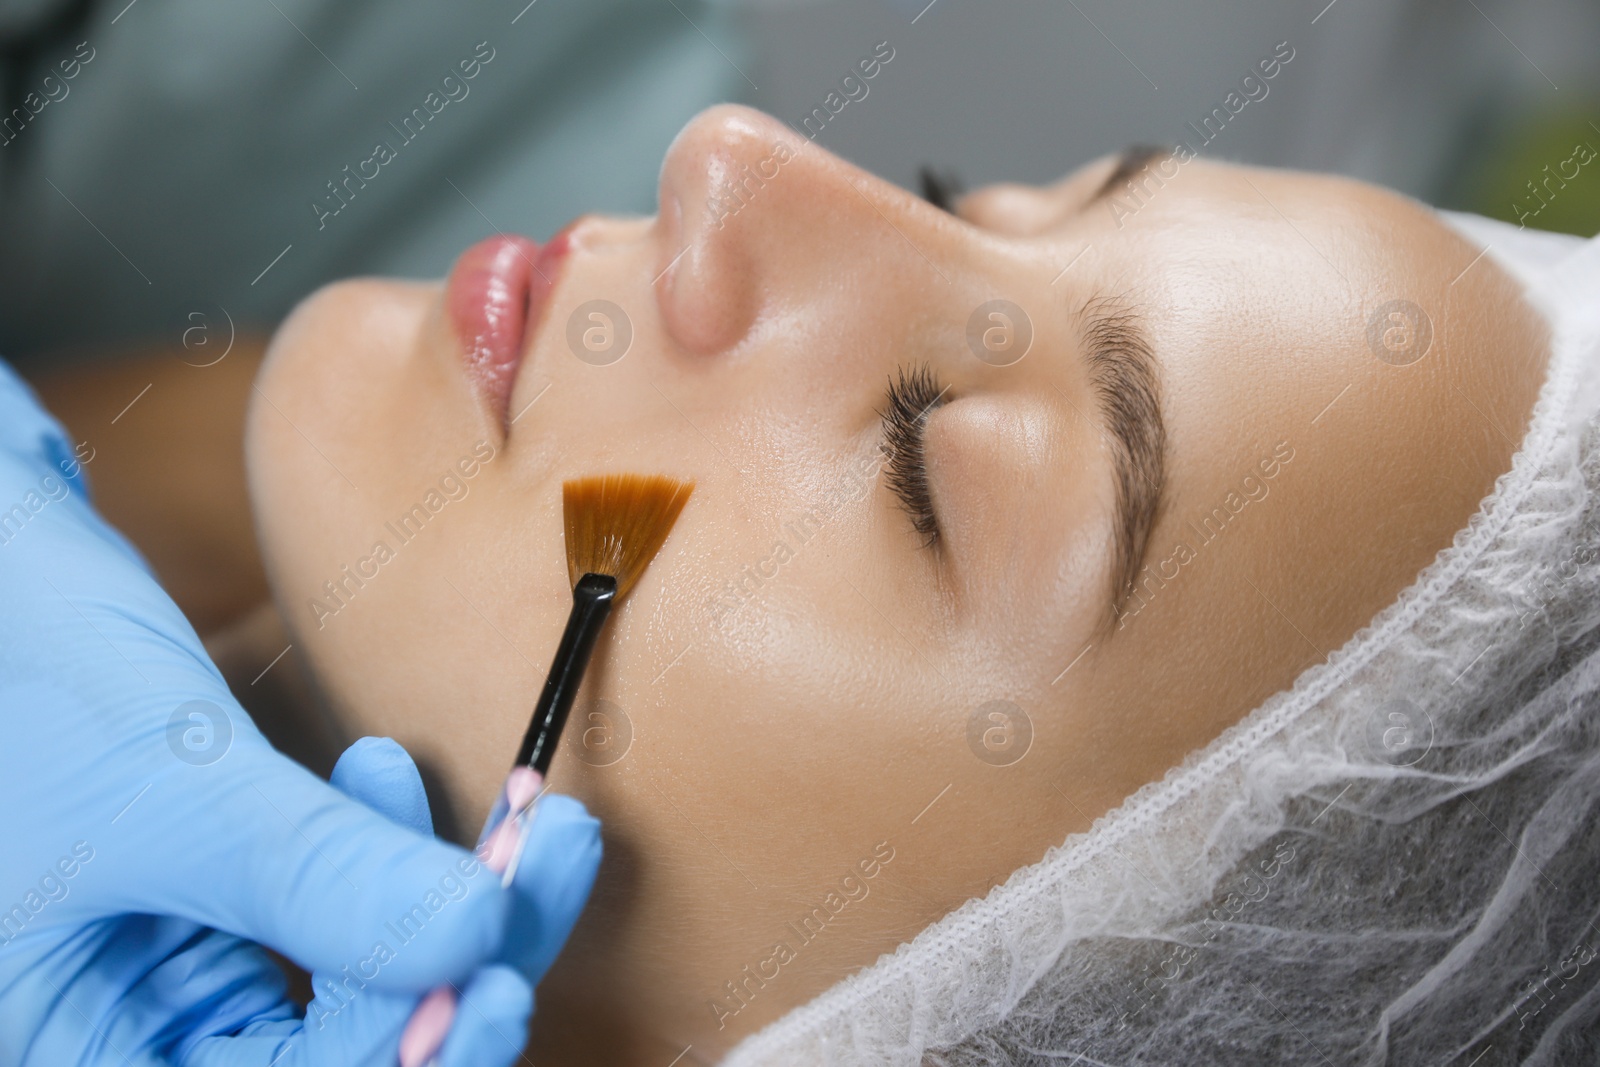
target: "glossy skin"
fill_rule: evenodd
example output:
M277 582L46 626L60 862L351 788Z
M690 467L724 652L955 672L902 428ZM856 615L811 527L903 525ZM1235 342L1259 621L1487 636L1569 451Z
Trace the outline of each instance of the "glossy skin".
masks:
M699 485L661 555L614 617L584 689L626 710L632 746L608 767L583 762L579 712L554 765L553 788L579 795L604 822L606 858L592 904L540 995L534 1047L542 1062L667 1062L692 1043L686 1062L717 1053L1006 877L1180 761L1352 635L1445 547L1508 465L1544 376L1544 330L1499 269L1415 203L1350 180L1191 161L1131 215L1104 202L1081 208L1114 164L1101 159L1050 187L991 186L962 198L956 218L829 155L763 114L727 106L703 113L679 135L664 164L656 219L583 218L510 400L513 413L540 399L504 434L469 385L435 285L353 280L313 295L277 333L249 421L250 478L270 577L297 641L351 733L387 733L439 767L467 826L478 826L514 752L570 604L560 534L560 481L606 470L691 476ZM1167 501L1149 539L1152 567L1185 542L1195 551L1122 627L1107 630L1113 475L1084 365L1079 309L1107 294L1138 310L1158 359L1167 420ZM928 550L875 470L885 383L898 367L924 361L951 391L926 428L927 466L942 539ZM310 600L372 545L482 440L495 456L321 628ZM971 310L1000 295L1027 309L1036 335L1027 357L1006 368L980 363L965 343ZM630 353L609 367L580 362L566 346L568 314L595 297L625 308L635 332ZM1422 306L1435 330L1428 354L1403 368L1374 358L1366 328L1374 308L1399 297ZM1007 767L968 740L974 708L1009 700L1031 719L1031 748ZM727 185L775 154L788 155L774 178L728 214ZM1189 522L1244 497L1222 535L1203 545ZM794 928L824 904L830 921L805 942ZM724 983L744 980L743 1007Z

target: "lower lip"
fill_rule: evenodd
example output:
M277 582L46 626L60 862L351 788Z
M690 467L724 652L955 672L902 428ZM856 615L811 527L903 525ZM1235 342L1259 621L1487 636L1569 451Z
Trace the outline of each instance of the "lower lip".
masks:
M472 245L461 254L451 272L445 294L446 308L462 347L462 358L470 381L505 426L511 393L527 347L526 336L538 323L567 246L564 232L542 247L526 237L497 235Z

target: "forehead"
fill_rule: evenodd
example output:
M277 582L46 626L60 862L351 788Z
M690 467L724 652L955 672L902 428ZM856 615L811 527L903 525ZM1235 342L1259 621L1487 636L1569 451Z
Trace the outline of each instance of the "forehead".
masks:
M1082 214L1062 217L1060 229L1075 224L1104 227L1127 236L1172 225L1192 228L1244 225L1243 233L1220 229L1210 237L1223 246L1246 238L1306 242L1313 231L1336 245L1379 239L1390 246L1449 231L1428 207L1378 186L1334 175L1236 164L1176 155L1155 158L1122 179L1115 174L1120 156L1102 156L1046 188L1085 206Z

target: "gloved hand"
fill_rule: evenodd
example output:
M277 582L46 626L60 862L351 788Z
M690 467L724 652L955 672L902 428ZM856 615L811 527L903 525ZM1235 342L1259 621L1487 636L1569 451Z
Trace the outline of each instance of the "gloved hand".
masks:
M511 967L493 965L509 927L534 931L551 957L572 920L538 912L546 879L567 902L586 893L599 846L556 854L531 842L510 892L463 850L432 840L353 801L270 748L229 693L192 629L132 549L89 505L81 467L93 459L94 442L72 445L9 368L0 361L0 810L7 819L0 840L0 1063L57 1067L64 1064L393 1065L402 1027L424 992L452 982L474 1010L461 1012L440 1054L440 1064L510 1063L517 1056L531 1000L529 979ZM305 1019L288 999L277 965L250 941L268 945L318 976L318 999Z
M548 794L541 796L512 888L514 892L504 940L496 959L513 967L531 986L538 984L564 945L589 896L602 854L598 823L579 802L567 796ZM422 779L411 757L393 739L368 737L356 741L340 758L330 778L333 785L400 824L427 834L433 824ZM323 1007L313 1003L309 1014L316 1015ZM325 988L314 977L314 990Z

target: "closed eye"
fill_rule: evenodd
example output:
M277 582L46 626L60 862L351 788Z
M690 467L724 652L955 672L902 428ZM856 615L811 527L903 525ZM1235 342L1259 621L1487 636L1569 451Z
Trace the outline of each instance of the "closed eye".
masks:
M925 363L911 368L900 367L897 378L891 380L887 392L885 409L879 413L882 420L887 451L885 480L921 537L925 549L938 545L940 533L929 484L924 451L924 431L929 414L943 403L949 386L941 387L931 369Z

